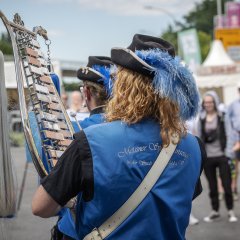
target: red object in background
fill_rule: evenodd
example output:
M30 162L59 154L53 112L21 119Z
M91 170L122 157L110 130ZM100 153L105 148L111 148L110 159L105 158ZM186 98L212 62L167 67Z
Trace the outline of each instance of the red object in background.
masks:
M227 19L227 27L230 28L240 28L240 3L238 2L227 2L225 6L226 15Z

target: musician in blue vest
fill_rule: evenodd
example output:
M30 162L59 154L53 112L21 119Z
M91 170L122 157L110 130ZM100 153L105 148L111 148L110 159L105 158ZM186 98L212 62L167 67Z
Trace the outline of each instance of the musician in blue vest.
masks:
M83 83L83 96L85 96L85 100L87 107L90 112L90 116L82 121L77 122L72 121L75 132L79 132L80 130L90 126L94 124L98 124L104 122L104 117L103 115L105 106L108 98L110 97L112 88L111 72L114 66L114 65L109 57L97 56L89 56L88 63L86 67L81 67L77 72L77 76Z
M78 78L83 81L83 91L85 98L86 104L90 112L90 116L82 121L76 122L72 122L75 132L78 132L82 129L84 129L92 125L99 124L104 121L104 111L106 103L108 99L111 95L112 85L111 72L114 67L114 65L109 57L95 56L89 56L87 67L82 67L78 70L77 75ZM65 240L70 239L77 239L77 234L75 228L75 222L72 215L71 211L68 209L61 212L61 218L58 222L57 227L54 232L54 236L57 240L63 236Z
M89 127L78 133L75 139L63 155L49 176L45 177L33 198L32 205L33 214L43 217L51 217L72 198L78 194L78 201L76 209L76 225L77 239L83 240L96 239L118 240L122 239L137 240L160 240L185 239L185 232L188 225L192 202L192 200L201 193L200 177L202 161L205 157L205 152L200 140L186 132L185 121L196 115L199 104L199 97L196 85L191 73L175 55L173 46L162 39L150 36L136 34L128 48L112 48L111 53L112 60L118 67L113 88L113 96L107 105L106 112L106 118L107 122Z

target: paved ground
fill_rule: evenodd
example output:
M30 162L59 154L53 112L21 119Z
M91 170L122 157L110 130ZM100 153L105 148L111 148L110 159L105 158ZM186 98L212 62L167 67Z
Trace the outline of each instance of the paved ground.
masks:
M190 226L187 231L187 235L186 236L187 240L240 240L240 221L235 223L228 223L227 211L225 207L224 201L221 201L221 210L220 208L221 218L217 222L209 223L205 223L202 219L209 214L210 209L211 211L208 195L208 187L204 177L202 175L202 180L204 191L193 203L193 210L194 216L200 220L199 224L194 226ZM240 219L240 200L234 202L235 206L235 211L238 218ZM240 181L238 185L240 187Z
M23 196L21 207L16 218L4 220L0 220L0 240L46 240L50 239L50 230L55 222L56 222L55 218L49 219L43 219L33 216L31 212L31 200L38 183L37 173L34 168L33 164L29 164L27 175L26 183ZM14 159L15 169L17 176L18 188L20 188L20 184L22 180L25 163L25 150L22 148L12 148L12 155ZM3 233L3 238L1 233L1 229Z
M50 239L50 230L56 220L55 218L49 219L43 219L35 217L31 214L31 198L37 186L37 176L32 164L30 164L28 171L26 184L21 208L16 218L6 220L0 219L0 240L46 240ZM199 224L188 228L186 236L188 240L240 240L240 221L237 223L228 223L227 214L223 201L221 211L222 217L218 222L210 223L205 223L201 220ZM203 177L204 193L194 202L193 211L194 215L200 219L207 215L209 213L210 209L209 201L207 195L207 186L204 178ZM24 152L24 148L13 148L12 153L14 158L15 168L17 175L19 186L22 179L25 161ZM236 213L240 219L240 199L235 205ZM175 239L168 239L171 240L177 240Z

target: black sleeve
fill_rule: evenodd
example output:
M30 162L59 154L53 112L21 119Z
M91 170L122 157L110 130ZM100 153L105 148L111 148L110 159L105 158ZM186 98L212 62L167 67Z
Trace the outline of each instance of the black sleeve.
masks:
M56 165L52 170L50 174L43 179L42 179L41 183L44 188L57 203L63 206L72 198L76 196L79 192L83 192L83 197L85 201L90 201L93 197L93 171L92 156L89 145L88 141L84 132L82 131L74 135L74 140L61 157L58 161Z
M200 139L201 138L196 137L200 148L202 161L201 164L201 168L199 176L197 183L195 187L195 191L193 196L193 200L201 194L202 190L202 186L200 177L202 173L203 169L203 166L206 161L207 157L206 151L203 143Z

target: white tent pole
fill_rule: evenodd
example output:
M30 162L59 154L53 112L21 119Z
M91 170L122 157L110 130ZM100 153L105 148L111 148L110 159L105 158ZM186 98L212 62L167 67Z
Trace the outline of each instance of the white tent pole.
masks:
M217 0L217 15L220 16L222 15L222 1L221 0Z
M2 52L0 50L0 137L0 194L0 218L5 217L14 216L16 213L16 184L12 164L12 159L10 150L9 131L7 113L7 97L5 85L4 64L4 60Z

